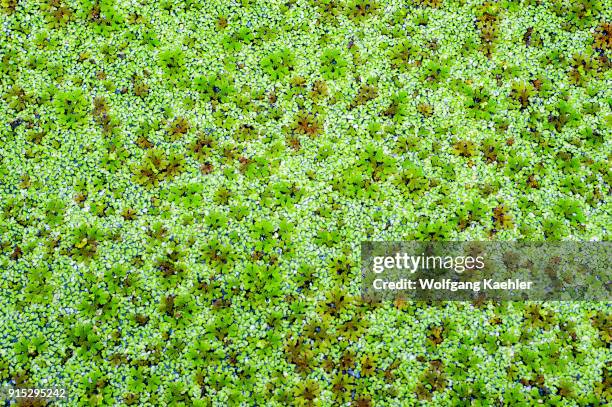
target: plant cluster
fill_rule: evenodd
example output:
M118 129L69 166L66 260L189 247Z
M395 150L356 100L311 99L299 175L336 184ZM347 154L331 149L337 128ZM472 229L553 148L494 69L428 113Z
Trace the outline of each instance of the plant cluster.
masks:
M597 406L612 403L610 365L610 312L608 303L462 302L432 304L402 299L381 303L361 296L360 242L416 240L609 240L610 226L612 95L610 70L612 9L608 1L593 0L410 1L358 0L128 2L121 0L0 0L0 310L0 386L68 388L66 405L272 406L529 405Z

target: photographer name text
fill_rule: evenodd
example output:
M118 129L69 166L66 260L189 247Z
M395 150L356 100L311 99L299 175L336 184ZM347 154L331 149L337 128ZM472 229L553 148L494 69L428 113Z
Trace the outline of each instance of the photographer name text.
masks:
M463 291L468 290L476 292L483 290L532 290L533 281L525 281L518 279L510 279L503 281L495 281L492 279L486 279L475 281L456 281L449 279L436 280L434 279L421 279L413 280L404 278L394 281L390 281L379 278L373 281L373 288L378 291L389 290L423 290L454 291Z

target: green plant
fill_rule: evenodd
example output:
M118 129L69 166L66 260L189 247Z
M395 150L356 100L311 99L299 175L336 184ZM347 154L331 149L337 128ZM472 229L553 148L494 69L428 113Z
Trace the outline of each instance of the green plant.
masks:
M75 129L79 126L85 123L89 109L89 104L83 91L79 89L72 89L74 90L61 91L54 95L52 103L59 120L58 119L59 126L64 126L71 129Z
M93 24L94 26L94 31L104 34L108 34L109 32L119 30L124 22L124 17L117 9L114 0L81 0L82 3L80 13L80 17Z
M273 80L277 80L282 78L289 74L295 67L295 57L292 51L286 48L272 53L262 58L260 65L263 71Z
M95 225L81 224L72 233L72 237L71 241L72 245L70 253L80 260L91 260L97 253L99 243L104 239L105 235L104 231Z
M378 4L373 0L352 0L347 4L347 8L348 14L351 19L358 20L362 20L372 16L377 12Z
M160 51L158 59L160 65L166 75L172 78L176 78L181 74L185 64L185 55L183 51L179 48L170 48Z
M211 75L209 76L197 76L193 82L195 89L202 93L204 100L222 103L226 103L230 101L235 91L233 89L231 80L226 75Z
M346 60L339 50L335 49L326 49L321 55L320 63L321 65L321 69L320 71L323 78L329 80L333 80L338 79L342 77L346 74L348 64Z

